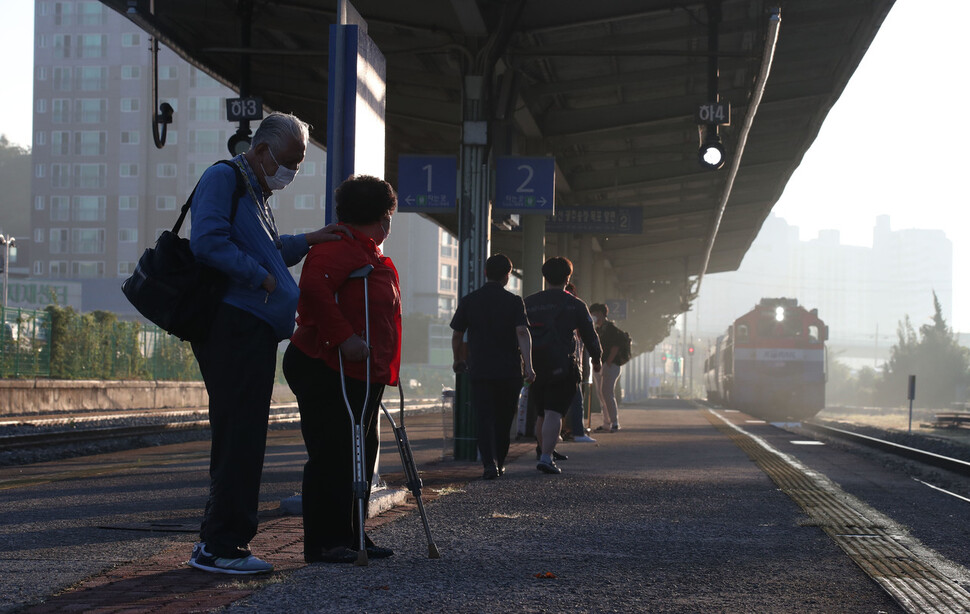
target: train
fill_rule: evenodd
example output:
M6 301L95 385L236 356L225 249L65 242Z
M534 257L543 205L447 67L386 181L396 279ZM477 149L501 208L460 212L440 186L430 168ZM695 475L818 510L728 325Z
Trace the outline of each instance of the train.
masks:
M818 315L818 309L805 309L794 298L763 298L752 310L737 318L724 335L717 338L704 362L704 377L709 402L741 411L770 422L806 420L814 416L825 407L825 388L827 377L827 354L825 344L828 338L828 328Z

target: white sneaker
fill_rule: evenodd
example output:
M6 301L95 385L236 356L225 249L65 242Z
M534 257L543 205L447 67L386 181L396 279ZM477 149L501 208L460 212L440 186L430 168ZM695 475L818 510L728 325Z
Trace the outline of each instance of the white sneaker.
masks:
M581 435L583 436L576 437L574 438L573 442L578 442L595 443L596 441L597 440L587 435Z

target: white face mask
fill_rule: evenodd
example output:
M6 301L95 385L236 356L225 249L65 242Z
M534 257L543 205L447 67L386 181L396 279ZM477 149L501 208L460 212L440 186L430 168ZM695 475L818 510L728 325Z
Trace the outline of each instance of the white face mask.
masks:
M268 188L272 191L282 190L292 182L298 171L290 169L279 164L272 152L271 148L267 147L271 157L278 167L273 175L266 174L265 168L261 166L264 172L264 178Z

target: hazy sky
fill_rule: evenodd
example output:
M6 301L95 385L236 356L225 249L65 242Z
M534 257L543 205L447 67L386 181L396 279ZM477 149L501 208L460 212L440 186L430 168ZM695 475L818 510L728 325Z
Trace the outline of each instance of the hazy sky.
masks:
M898 0L845 91L825 121L818 138L787 187L774 212L801 229L801 239L813 239L820 229L840 229L843 244L870 246L876 215L889 214L893 230L909 228L943 229L954 245L954 302L952 324L957 330L970 332L970 247L965 237L970 233L970 190L965 186L970 169L961 167L968 122L960 113L970 110L970 100L964 43L965 27L970 21L970 0ZM0 132L16 144L31 145L33 1L25 0L0 0L0 57L7 58L0 65L3 93L0 97ZM784 43L784 14L780 36Z

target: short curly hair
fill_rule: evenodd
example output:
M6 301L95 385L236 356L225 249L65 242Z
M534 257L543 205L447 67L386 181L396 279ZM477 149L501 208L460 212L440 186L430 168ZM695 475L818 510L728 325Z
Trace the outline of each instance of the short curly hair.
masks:
M379 221L397 209L397 196L392 186L386 181L377 177L366 175L356 175L350 177L340 184L334 193L335 209L336 215L339 222L360 225L368 225Z

